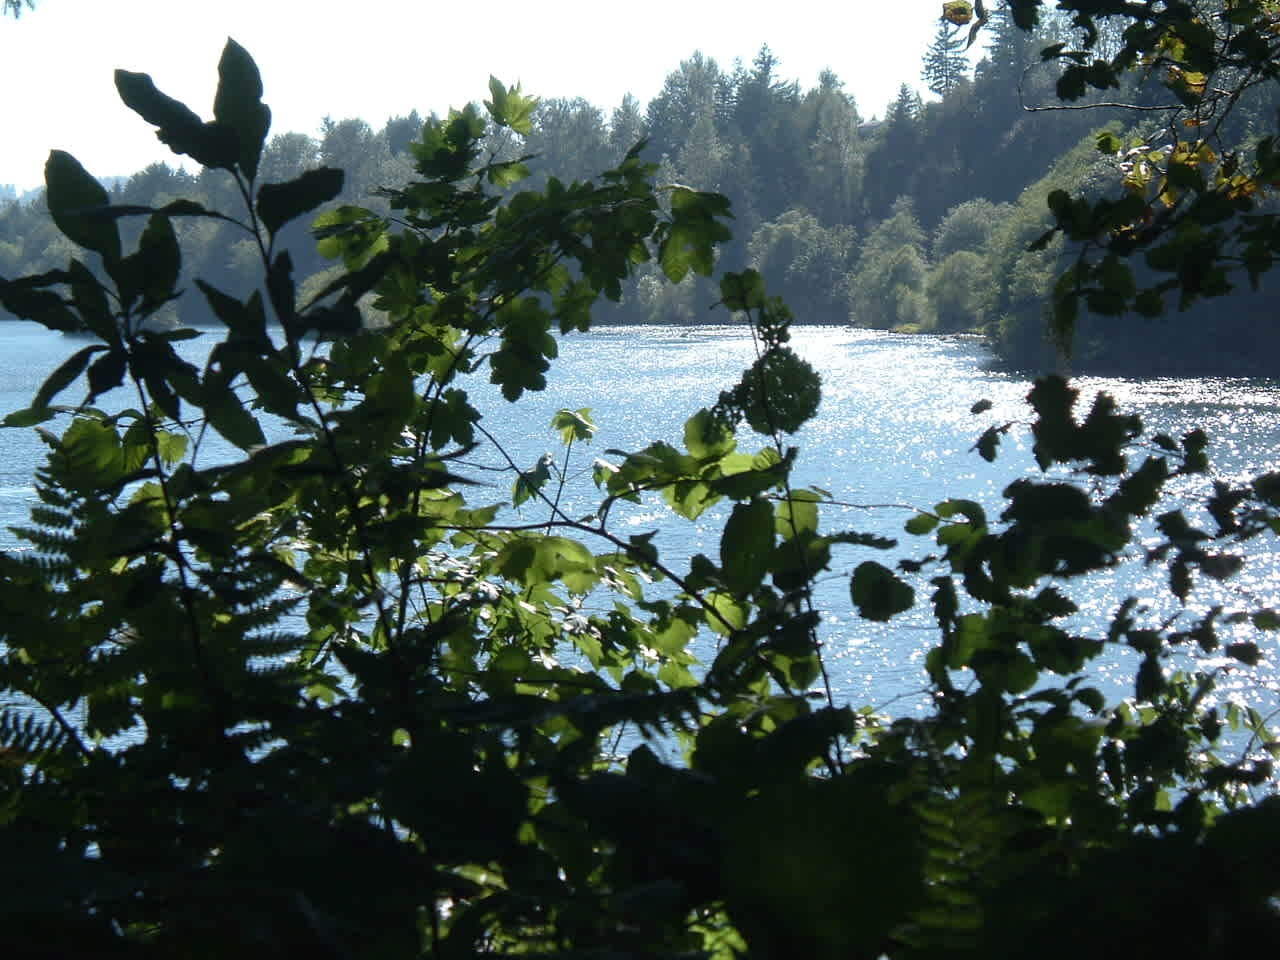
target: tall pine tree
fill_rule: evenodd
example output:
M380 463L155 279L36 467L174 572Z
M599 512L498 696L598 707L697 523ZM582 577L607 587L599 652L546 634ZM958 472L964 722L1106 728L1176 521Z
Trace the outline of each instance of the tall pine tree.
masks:
M964 36L944 22L939 25L938 30L923 59L922 78L930 91L943 97L967 75L968 62L964 52Z

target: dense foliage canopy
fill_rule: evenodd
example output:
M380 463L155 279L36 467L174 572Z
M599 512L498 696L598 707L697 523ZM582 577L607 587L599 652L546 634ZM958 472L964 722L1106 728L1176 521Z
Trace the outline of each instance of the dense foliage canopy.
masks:
M1087 402L1061 377L1040 378L1027 395L1029 425L979 421L976 454L993 460L1009 432L1029 428L1039 473L1011 481L998 515L967 499L920 506L897 543L823 523L825 491L792 486L793 433L817 411L821 383L788 345L791 314L754 269L722 270L731 205L719 194L654 183L659 170L635 147L591 180L532 176L529 158L490 148L503 135L532 136L538 101L495 80L486 104L428 120L402 142L413 173L379 192L381 206L331 205L312 219L318 252L335 266L305 291L286 232L342 193L345 176L329 159L275 181L259 70L242 46L227 42L211 120L160 92L147 74L117 72L118 93L168 144L229 184L234 208L175 195L153 204L120 203L67 153L53 151L46 170L47 206L69 255L61 266L0 283L4 308L50 328L93 334L4 426L38 430L48 449L23 547L0 553L0 835L4 956L480 955L810 957L1231 956L1280 938L1280 815L1270 754L1277 744L1258 710L1213 697L1224 664L1256 664L1280 621L1272 599L1235 593L1207 608L1194 603L1202 581L1230 585L1240 571L1239 542L1280 533L1280 475L1213 481L1203 432L1153 437L1104 395ZM512 403L543 388L550 363L641 272L669 283L717 275L719 306L754 334L757 360L674 438L594 462L598 507L581 517L559 507L570 460L595 429L588 409L556 414L564 461L508 462L509 498L473 481L470 453L480 443L505 452L474 400L482 377ZM924 605L937 629L923 677L933 708L895 719L834 701L827 689L813 583L847 569L850 607L876 623ZM1136 598L1120 599L1104 625L1074 617L1073 585L1125 562L1162 565L1181 613L1162 617ZM982 233L985 207L954 210L930 245L906 200L869 232L863 250L957 257ZM664 556L661 535L622 535L610 515L633 502L664 504L678 524L723 506L715 551L678 566ZM182 233L193 224L237 231L258 280L230 287L184 271ZM199 296L218 324L203 367L181 359L173 344L197 333L155 324L177 299ZM844 255L811 238L821 226L794 214L758 240L759 257L811 243L826 271ZM1121 649L1131 653L1132 695L1111 699L1091 680L1091 665ZM759 97L795 98L762 56L752 75ZM711 662L694 662L690 640L717 637ZM83 384L82 403L56 402Z

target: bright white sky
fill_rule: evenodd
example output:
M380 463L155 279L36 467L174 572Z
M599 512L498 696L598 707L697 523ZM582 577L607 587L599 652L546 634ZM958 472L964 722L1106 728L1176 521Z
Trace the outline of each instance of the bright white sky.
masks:
M781 74L809 89L825 66L837 72L865 118L881 115L903 81L920 88L921 59L937 28L942 0L789 0L783 3L748 0L643 0L625 4L600 0L489 0L477 4L400 0L37 0L36 9L0 20L0 180L22 191L40 185L49 148L69 150L96 176L132 174L154 160L176 161L144 122L120 103L111 78L117 67L151 74L159 89L210 117L218 57L227 36L232 36L254 56L264 79L265 100L273 110L273 132L317 133L321 117L362 117L377 129L392 115L436 111L486 98L489 74L543 97L581 96L609 111L630 91L645 106L680 61L699 49L729 71L736 57L748 63L766 41L779 61Z

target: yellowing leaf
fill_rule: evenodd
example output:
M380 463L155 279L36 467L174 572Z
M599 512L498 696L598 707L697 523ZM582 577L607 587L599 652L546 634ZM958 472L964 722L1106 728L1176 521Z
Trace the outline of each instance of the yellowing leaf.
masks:
M969 24L973 18L973 5L965 0L949 0L943 4L942 20L957 26L963 26Z

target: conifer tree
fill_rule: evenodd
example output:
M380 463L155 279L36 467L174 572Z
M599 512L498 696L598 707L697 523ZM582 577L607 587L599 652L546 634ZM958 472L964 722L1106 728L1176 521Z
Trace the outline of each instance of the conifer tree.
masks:
M944 96L966 76L968 65L964 52L964 41L961 34L942 22L923 59L922 78L929 90L937 95Z

